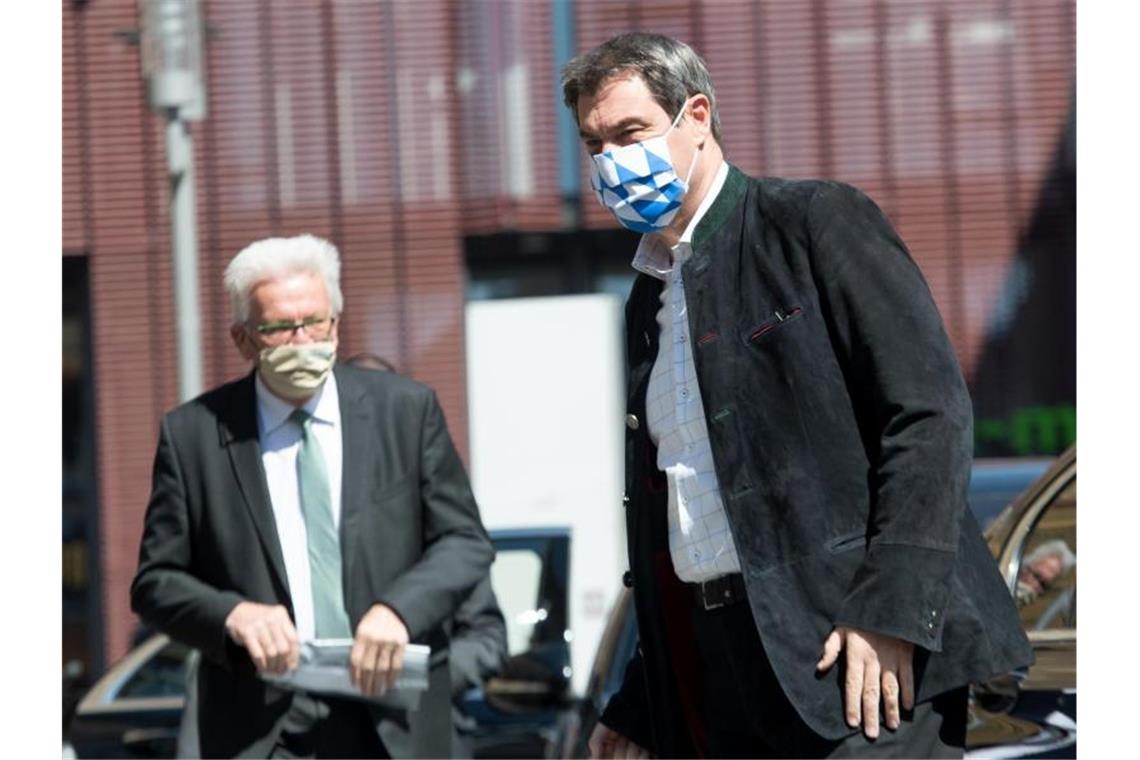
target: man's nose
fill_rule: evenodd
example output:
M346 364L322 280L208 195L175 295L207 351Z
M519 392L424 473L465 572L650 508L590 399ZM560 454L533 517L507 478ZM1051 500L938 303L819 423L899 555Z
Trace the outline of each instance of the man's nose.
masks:
M294 344L302 344L315 342L315 339L310 335L308 331L310 328L298 325L293 330L291 337L290 342Z

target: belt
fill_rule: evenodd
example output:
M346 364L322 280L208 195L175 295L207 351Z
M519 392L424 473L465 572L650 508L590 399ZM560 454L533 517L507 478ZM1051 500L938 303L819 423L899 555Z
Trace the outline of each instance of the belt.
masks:
M706 610L710 610L735 604L747 600L747 594L742 574L735 573L699 583L685 583L692 590L694 601L697 607Z

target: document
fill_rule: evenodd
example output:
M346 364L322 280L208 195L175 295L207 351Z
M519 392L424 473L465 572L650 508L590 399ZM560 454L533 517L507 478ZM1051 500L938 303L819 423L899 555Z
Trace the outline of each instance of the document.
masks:
M410 644L405 647L403 668L397 677L395 684L382 695L366 696L350 682L349 659L353 643L353 639L315 639L300 644L300 665L294 670L280 675L262 674L263 679L280 687L312 693L357 699L399 709L417 709L421 695L428 688L428 671L431 648L424 645Z

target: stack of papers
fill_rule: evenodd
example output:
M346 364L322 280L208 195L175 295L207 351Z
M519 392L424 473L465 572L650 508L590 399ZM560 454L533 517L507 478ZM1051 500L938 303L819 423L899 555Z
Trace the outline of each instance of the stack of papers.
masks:
M294 670L281 675L261 674L264 680L285 688L319 694L358 699L398 709L417 709L421 695L428 688L428 668L431 647L423 645L410 644L405 647L403 668L397 677L395 684L382 695L366 696L350 682L349 659L353 643L353 639L315 639L300 644L300 665Z

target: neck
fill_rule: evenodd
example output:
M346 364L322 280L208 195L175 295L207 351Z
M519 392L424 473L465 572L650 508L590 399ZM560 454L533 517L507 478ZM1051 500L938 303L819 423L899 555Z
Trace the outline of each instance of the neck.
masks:
M654 234L670 249L677 244L696 212L703 202L711 187L723 162L723 153L716 141L710 138L701 149L702 156L693 158L700 162L693 173L689 189L685 196L680 209L668 227Z

